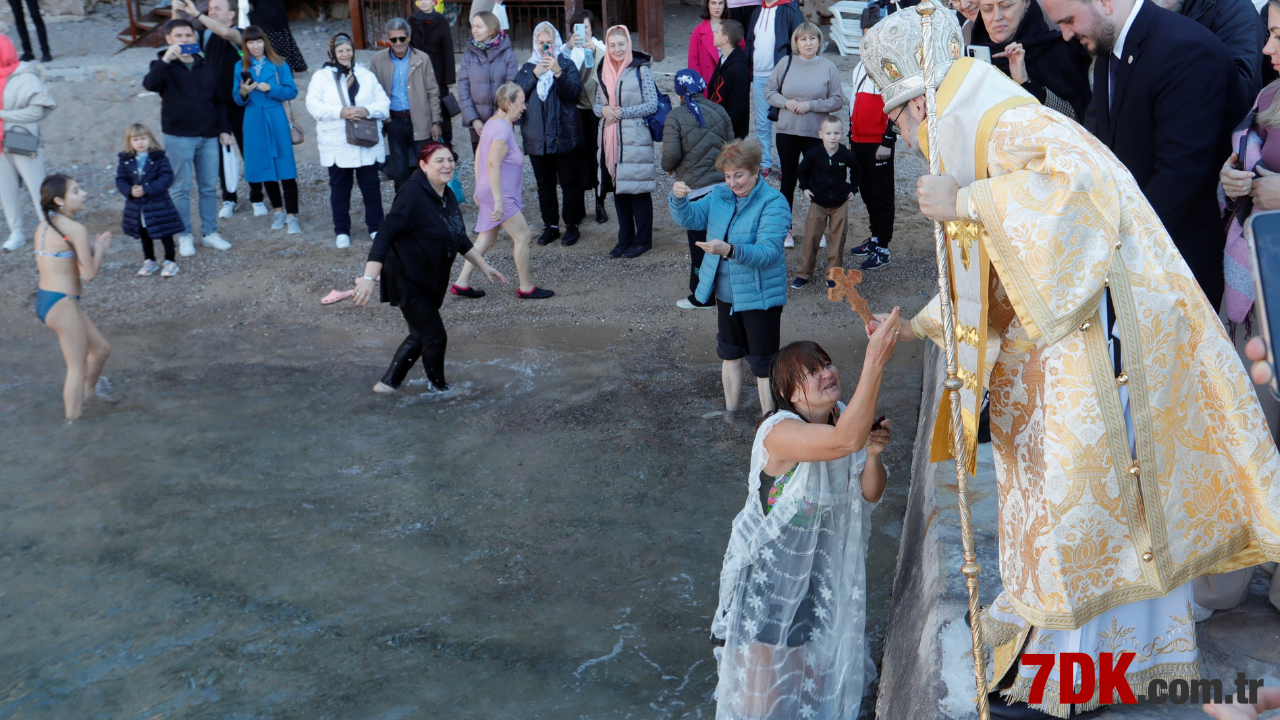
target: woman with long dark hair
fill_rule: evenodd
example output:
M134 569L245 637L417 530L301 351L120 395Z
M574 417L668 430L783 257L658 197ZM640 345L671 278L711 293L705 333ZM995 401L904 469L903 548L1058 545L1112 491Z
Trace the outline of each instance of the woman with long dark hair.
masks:
M447 336L439 311L448 285L452 264L460 254L479 268L490 282L497 280L506 283L505 277L489 265L469 241L457 199L448 185L456 166L451 147L433 140L425 143L418 156L418 169L400 189L370 252L363 276L356 282L354 303L362 308L371 299L377 279L381 274L381 300L400 309L409 327L409 334L397 351L384 377L372 388L379 393L392 393L399 387L410 368L421 356L426 377L436 390L448 390L443 370Z
M263 187L275 211L271 229L278 230L288 227L287 234L299 234L297 173L289 123L283 103L297 97L298 91L290 69L285 60L275 52L267 35L261 28L252 25L242 30L242 61L233 96L235 103L246 108L243 121L244 155L244 176L254 194ZM283 211L281 192L283 186Z
M776 411L762 419L754 439L746 503L734 520L719 583L719 606L712 619L712 634L719 671L717 717L749 718L856 717L868 677L875 669L866 651L866 557L871 512L884 490L888 475L880 456L890 441L890 421L875 422L877 401L884 370L897 342L898 309L871 331L860 381L848 405L841 402L840 374L827 353L813 341L794 342L780 349L769 370Z
M44 179L40 188L43 219L38 225L34 238L39 280L35 310L37 317L57 334L67 367L63 395L66 421L71 422L81 417L85 398L94 391L102 399L110 400L110 384L100 375L110 352L109 344L84 312L80 302L82 283L90 281L98 274L111 240L111 232L103 232L91 240L85 226L72 218L85 207L87 195L77 182L65 175L55 174Z

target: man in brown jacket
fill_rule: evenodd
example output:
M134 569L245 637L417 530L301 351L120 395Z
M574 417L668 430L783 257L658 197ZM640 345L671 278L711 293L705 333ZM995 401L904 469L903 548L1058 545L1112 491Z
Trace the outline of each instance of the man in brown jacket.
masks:
M371 69L390 98L390 119L383 125L387 140L387 153L386 174L394 182L397 192L417 166L417 154L427 139L440 139L442 119L439 91L429 56L409 46L410 27L404 18L392 18L386 25L389 47L374 54L370 64Z

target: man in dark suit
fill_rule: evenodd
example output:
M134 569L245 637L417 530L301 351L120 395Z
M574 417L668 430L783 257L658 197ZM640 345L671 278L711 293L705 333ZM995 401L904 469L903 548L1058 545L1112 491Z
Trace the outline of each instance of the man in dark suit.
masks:
M1240 91L1237 100L1244 105L1239 109L1242 114L1247 113L1261 87L1261 70L1264 59L1261 50L1266 41L1266 25L1260 25L1257 11L1250 0L1153 0L1157 5L1197 22L1219 38L1231 54L1235 64Z
M1238 81L1232 57L1221 41L1198 23L1164 9L1147 0L1042 0L1043 7L1068 40L1076 36L1095 59L1094 90L1084 123L1130 170L1214 307L1219 306L1224 288L1223 263L1225 235L1216 200L1218 171L1230 153L1230 133L1241 118Z

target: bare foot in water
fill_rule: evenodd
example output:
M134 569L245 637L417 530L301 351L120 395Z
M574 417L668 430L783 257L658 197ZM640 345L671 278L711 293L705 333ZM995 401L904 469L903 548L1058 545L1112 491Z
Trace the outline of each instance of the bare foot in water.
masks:
M374 393L387 394L394 393L396 389L382 382L378 382L373 388Z

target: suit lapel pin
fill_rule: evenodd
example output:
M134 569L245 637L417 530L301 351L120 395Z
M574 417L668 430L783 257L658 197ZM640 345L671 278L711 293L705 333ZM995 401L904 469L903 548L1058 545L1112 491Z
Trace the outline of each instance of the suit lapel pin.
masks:
M1131 54L1128 58L1127 62L1130 64L1134 63L1133 62L1133 57Z

